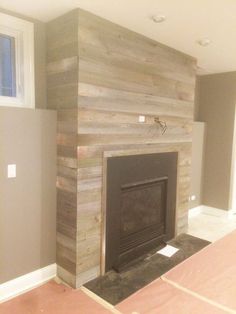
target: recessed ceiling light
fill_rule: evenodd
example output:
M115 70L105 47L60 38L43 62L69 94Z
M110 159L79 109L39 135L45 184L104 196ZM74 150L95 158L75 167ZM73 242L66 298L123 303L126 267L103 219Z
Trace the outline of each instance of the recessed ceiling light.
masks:
M208 38L201 38L203 39L199 39L197 42L199 45L205 47L211 44L211 40Z
M166 16L162 14L157 14L159 15L154 15L150 16L150 18L153 22L157 23L161 23L165 21L166 20Z

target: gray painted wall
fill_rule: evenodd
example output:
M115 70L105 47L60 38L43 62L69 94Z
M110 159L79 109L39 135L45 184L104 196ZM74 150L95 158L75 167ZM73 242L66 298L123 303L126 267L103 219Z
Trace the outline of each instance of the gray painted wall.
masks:
M198 76L196 77L195 90L194 107L194 121L198 121L199 117L199 113L200 99L199 100L200 94L200 77Z
M56 176L56 112L47 110L18 109L1 107L0 110L0 283L7 281L55 262L56 220L56 190L55 186ZM14 179L7 179L7 164L15 163L17 166L17 177Z
M0 108L0 215L0 283L1 283L55 262L55 239L56 191L55 187L56 175L56 113L51 111L10 108ZM45 24L39 21L0 8L1 12L27 20L34 23L35 61L35 108L46 108L46 71ZM17 178L10 180L6 178L6 168L9 163L17 163Z
M193 200L190 200L190 208L193 208L202 204L202 188L203 164L203 160L205 141L205 130L206 128L205 123L195 121L193 124L193 131L192 136L193 140L192 145L192 153L191 176L191 184L190 195L195 195L197 199Z
M229 209L230 193L231 168L232 158L233 138L236 96L236 72L202 76L199 79L199 96L198 120L205 122L207 126L203 178L203 204L223 209Z

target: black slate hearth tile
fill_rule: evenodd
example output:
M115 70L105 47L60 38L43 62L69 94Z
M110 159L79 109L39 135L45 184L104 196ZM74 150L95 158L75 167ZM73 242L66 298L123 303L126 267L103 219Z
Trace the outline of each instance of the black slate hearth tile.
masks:
M91 281L84 286L113 305L117 304L135 292L159 277L181 262L211 243L207 241L187 234L181 234L167 244L169 244L179 249L179 251L171 257L169 258L159 254L155 254L156 250L149 253L149 254L138 260L128 268L120 273L113 271L111 271L102 276Z

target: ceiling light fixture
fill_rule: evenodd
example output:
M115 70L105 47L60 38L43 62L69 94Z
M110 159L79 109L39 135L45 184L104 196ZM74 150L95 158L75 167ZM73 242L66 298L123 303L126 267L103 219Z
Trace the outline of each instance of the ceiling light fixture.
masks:
M166 20L166 16L162 14L158 14L160 15L154 15L150 16L150 19L155 23L161 23L165 21Z
M201 39L200 39L196 42L201 46L206 47L210 45L211 44L211 40L208 38L203 38Z

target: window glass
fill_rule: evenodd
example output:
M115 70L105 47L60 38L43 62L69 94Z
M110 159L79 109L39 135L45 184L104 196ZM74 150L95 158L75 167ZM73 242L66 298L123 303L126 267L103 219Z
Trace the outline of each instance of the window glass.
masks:
M16 85L15 64L15 38L8 36L0 34L0 96L15 97L16 97Z

